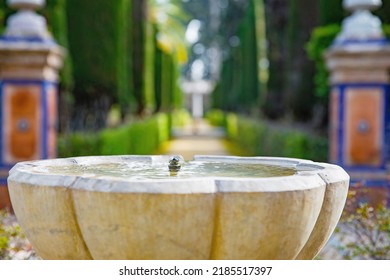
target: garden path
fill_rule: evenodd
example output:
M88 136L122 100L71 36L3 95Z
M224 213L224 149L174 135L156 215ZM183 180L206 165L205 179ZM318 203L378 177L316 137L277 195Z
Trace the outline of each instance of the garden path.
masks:
M201 119L200 120L194 121L186 126L181 128L174 128L173 133L173 139L168 143L163 152L164 154L171 155L182 155L186 161L192 160L194 155L228 155L230 154L227 148L227 144L225 138L225 133L223 129L209 125L205 120Z

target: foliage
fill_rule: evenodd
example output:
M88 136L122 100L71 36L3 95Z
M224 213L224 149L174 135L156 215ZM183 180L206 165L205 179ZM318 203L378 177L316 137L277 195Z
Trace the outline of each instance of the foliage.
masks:
M179 72L177 67L177 63L175 57L163 51L156 45L155 54L155 84L156 106L156 110L164 112L169 112L177 109L182 107L183 94L178 84L178 78Z
M144 154L154 154L161 144L169 139L169 127L168 116L164 114L157 114L145 120L134 121L116 128L108 128L95 133L70 133L59 138L59 157L65 157L93 155Z
M316 90L316 95L323 99L327 99L329 92L329 85L328 78L329 74L325 64L324 56L324 52L330 47L333 41L341 30L341 26L337 24L332 24L328 25L315 28L313 31L310 39L306 45L306 50L309 57L311 59L315 62L316 68L315 80ZM390 39L390 25L383 25L383 30L386 37Z
M129 126L123 126L116 128L105 129L99 134L100 139L99 143L101 147L97 147L99 152L95 152L95 154L108 155L120 155L127 154L131 149L132 140L131 137L131 132ZM89 154L92 155L94 154Z
M135 122L131 124L129 133L131 141L131 147L127 154L153 154L159 147L159 130L157 121L155 118L142 122Z
M25 236L21 230L20 226L14 221L14 217L7 212L0 210L0 259L25 258L34 258L35 254L31 247L30 243L26 240ZM23 252L24 250L27 254L21 256L17 256L18 252Z
M47 1L45 9L42 12L48 22L48 26L53 36L58 43L60 45L66 49L68 49L69 45L68 39L67 20L66 10L67 2L66 0L50 0L52 1ZM64 59L64 65L60 73L61 77L60 81L61 87L68 91L72 89L73 84L72 67L71 57L67 54Z
M158 32L156 35L157 43L159 47L163 52L174 55L179 63L185 63L188 58L187 47L185 39L185 26L189 16L181 8L181 0L162 1L154 0L149 0L150 2L149 17L151 22L157 26Z
M172 127L182 127L189 123L191 120L191 114L185 109L175 109L171 114L172 123Z
M390 209L385 207L383 204L373 205L366 203L357 204L357 194L359 190L356 190L356 187L352 187L349 192L347 204L340 223L337 230L341 235L343 239L339 248L339 249L345 259L390 259Z
M312 108L313 104L317 102L313 90L314 87L313 80L315 73L314 63L308 59L306 53L302 47L309 38L312 30L318 23L318 1L304 0L293 0L289 1L285 0L271 1L264 1L265 9L266 30L267 42L267 57L269 61L268 73L267 90L262 102L262 110L265 115L272 119L279 119L286 116L302 121L307 121L312 120L312 115L316 113Z
M329 25L315 28L313 31L310 39L306 46L306 48L309 58L315 62L316 66L315 82L316 88L316 96L323 98L327 98L329 92L328 77L328 72L326 68L324 58L324 54L325 50L329 48L335 38L342 28L337 24L333 24Z
M209 122L211 125L218 126L225 126L225 115L223 111L215 109L211 110L210 109L207 113L206 111L205 117Z
M105 1L101 0L90 1L84 0L68 0L66 6L68 29L72 31L68 33L69 49L73 64L74 86L73 96L75 100L74 105L75 114L73 118L79 126L73 129L85 128L86 124L84 120L91 114L95 120L96 129L103 127L105 116L113 103L119 102L123 106L123 102L129 102L129 84L127 79L130 75L128 60L127 46L129 42L128 29L130 2L126 0Z
M238 137L238 117L236 114L230 113L226 115L226 124L225 122L226 128L225 127L227 135L227 136L230 140L237 139Z
M95 155L100 153L100 140L96 133L88 133L74 132L76 133L71 133L64 136L59 137L58 142L58 151L59 157L83 156L91 155Z
M234 143L247 155L252 156L254 155L305 158L316 161L327 161L328 143L326 138L315 135L312 133L293 129L286 127L282 127L269 124L256 119L252 119L240 116L231 113L226 116L226 129L229 139Z
M348 12L342 7L342 0L319 0L318 6L319 12L319 22L321 26L331 24L338 24L344 19Z
M263 7L260 1L241 1L245 4L238 2L230 5L239 5L226 12L226 18L230 15L234 18L236 26L229 22L230 30L225 31L225 25L221 26L220 33L224 35L226 40L231 47L224 51L226 53L222 63L220 81L213 94L213 106L224 110L247 111L257 107L259 98L259 83L258 60L259 60L258 45L262 38L258 38L258 34L256 28L257 21L255 15L256 8L262 9Z

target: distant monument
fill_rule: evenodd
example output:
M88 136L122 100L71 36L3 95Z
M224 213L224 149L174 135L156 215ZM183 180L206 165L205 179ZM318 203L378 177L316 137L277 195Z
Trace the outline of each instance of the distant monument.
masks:
M204 79L203 75L205 70L204 67L204 63L200 60L196 60L192 65L190 79L183 79L180 83L181 88L186 95L190 97L191 111L192 116L195 122L194 133L195 135L197 132L197 122L203 117L204 113L204 96L209 95L215 87L215 82L212 80Z

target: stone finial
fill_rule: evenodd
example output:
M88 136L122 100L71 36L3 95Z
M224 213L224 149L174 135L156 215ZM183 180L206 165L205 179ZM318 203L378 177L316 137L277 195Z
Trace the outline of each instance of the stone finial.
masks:
M343 21L342 26L342 31L337 37L335 41L335 45L343 44L349 42L369 42L385 40L385 38L382 31L380 19L376 16L375 16L369 11L376 9L381 6L382 2L381 0L343 0L343 7L353 13Z
M42 16L36 13L35 10L44 6L46 0L8 0L7 2L10 7L20 10L17 13L9 17L7 21L7 27L5 33L5 37L20 38L29 38L50 39L51 37L47 29L46 19Z
M45 0L7 0L7 4L12 8L19 9L25 9L34 10L43 7L45 4Z
M343 2L343 6L346 10L353 11L357 9L368 10L373 10L380 7L382 5L382 1L380 0L344 0Z

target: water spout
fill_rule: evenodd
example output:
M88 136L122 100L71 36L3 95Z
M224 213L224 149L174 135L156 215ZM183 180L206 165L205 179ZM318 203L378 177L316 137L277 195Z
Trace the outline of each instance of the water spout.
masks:
M169 159L169 163L168 165L169 171L171 176L176 176L180 170L183 159L182 157L178 155L174 155Z

